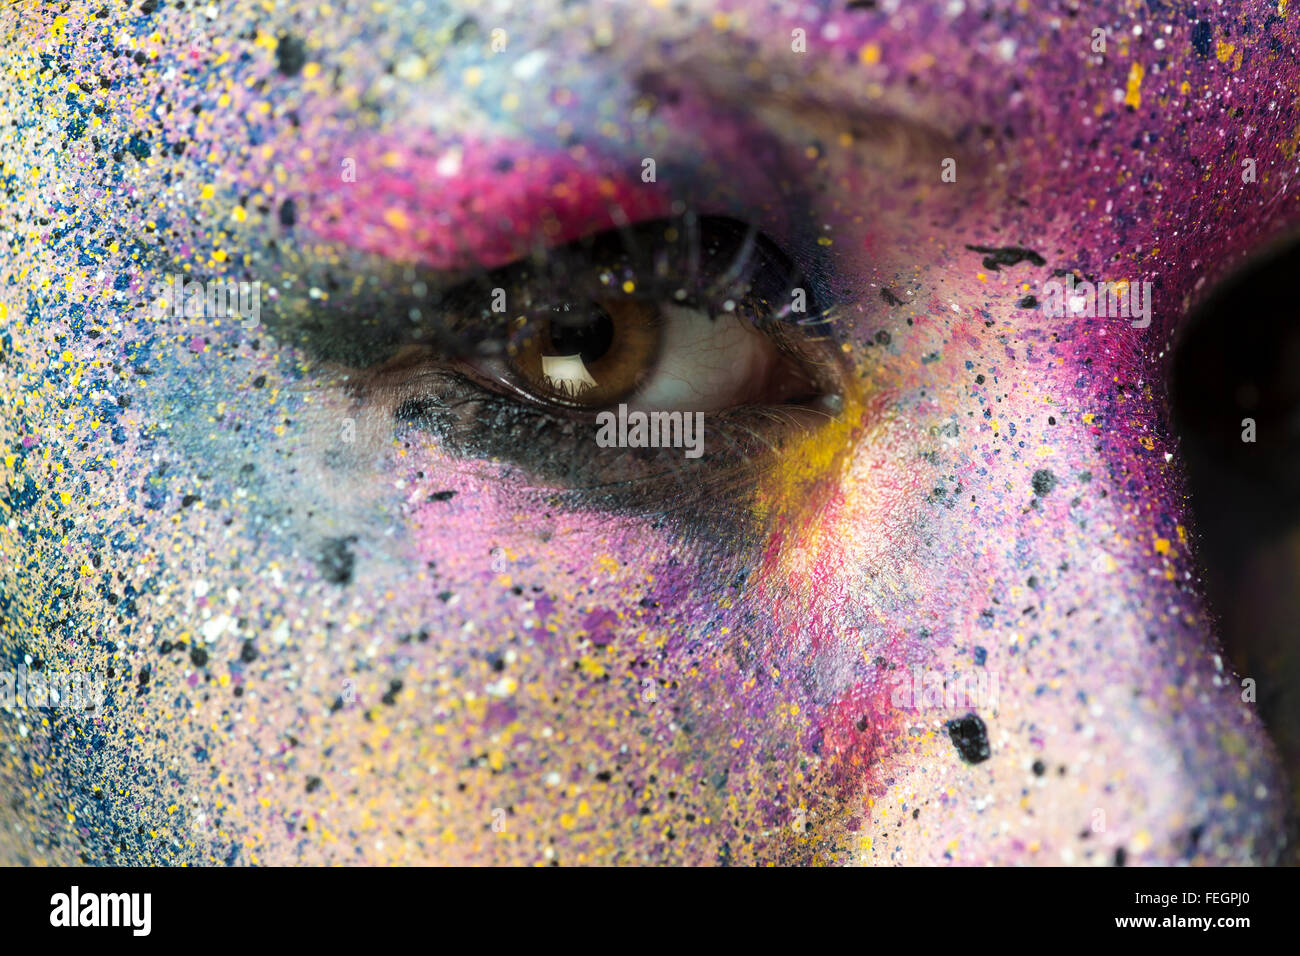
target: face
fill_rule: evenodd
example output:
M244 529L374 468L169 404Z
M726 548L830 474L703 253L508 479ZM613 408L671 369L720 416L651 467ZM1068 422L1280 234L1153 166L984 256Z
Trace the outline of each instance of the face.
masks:
M95 2L61 13L7 11L3 303L3 655L30 683L76 672L104 682L95 707L5 707L1 857L20 863L1059 864L1271 862L1281 847L1287 783L1250 694L1220 650L1202 594L1166 384L1183 318L1221 278L1297 224L1295 11L1248 1L1194 19L1107 2L1053 13L1009 3L591 2L225 5Z

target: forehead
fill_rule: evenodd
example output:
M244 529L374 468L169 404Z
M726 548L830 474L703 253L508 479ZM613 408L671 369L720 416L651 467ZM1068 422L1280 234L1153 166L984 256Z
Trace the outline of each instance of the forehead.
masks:
M237 189L252 199L298 190L337 200L317 203L320 235L398 254L412 241L438 266L464 258L501 260L514 250L481 248L489 240L408 221L431 213L400 201L430 182L440 190L444 218L455 204L515 224L556 216L562 233L592 229L612 202L633 218L654 214L665 193L641 189L635 164L648 155L669 168L659 182L722 196L733 205L773 191L807 206L792 181L878 193L882 205L899 184L870 168L869 158L894 155L880 145L920 147L905 155L931 167L946 155L971 164L961 207L1035 206L1039 222L1088 218L1145 190L1175 208L1214 191L1202 173L1250 159L1280 171L1294 148L1294 17L1265 2L1191 12L1122 1L1045 10L1026 2L692 2L602 2L351 4L153 6L127 17L101 16L102 4L83 4L48 24L31 17L25 29L60 34L55 80L75 103L57 109L79 130L76 112L91 106L120 138L101 137L121 166L113 174L147 194L188 179L185 203L203 203L202 185ZM336 188L348 161L365 170L348 191ZM568 195L555 202L555 180L565 180ZM1125 243L1141 241L1121 222Z

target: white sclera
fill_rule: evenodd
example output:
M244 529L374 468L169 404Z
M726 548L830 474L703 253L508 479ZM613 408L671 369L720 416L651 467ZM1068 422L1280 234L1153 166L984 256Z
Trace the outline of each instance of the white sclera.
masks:
M662 305L663 334L658 361L649 379L637 394L628 399L629 408L635 410L718 411L756 400L779 356L769 339L742 319L730 314L722 314L712 320L703 311L672 305Z

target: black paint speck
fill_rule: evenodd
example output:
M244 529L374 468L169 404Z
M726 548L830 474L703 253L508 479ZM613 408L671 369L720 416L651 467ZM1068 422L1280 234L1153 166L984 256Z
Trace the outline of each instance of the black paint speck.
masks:
M1046 771L1046 764L1041 760L1035 760L1032 766L1033 773L1037 776L1043 776Z
M481 31L479 24L473 16L462 19L453 30L452 39L453 44L459 44L467 41L472 40L480 35Z
M1208 57L1212 47L1212 26L1206 21L1198 21L1193 24L1191 32L1191 42L1198 55L1202 57Z
M403 685L402 681L398 680L391 680L389 688L381 698L383 704L387 706L394 706L396 702L396 694L402 689Z
M988 759L991 754L985 723L976 715L970 712L965 717L948 721L945 726L954 745L965 762L975 764Z
M967 249L984 255L982 262L984 267L993 271L999 271L1001 266L1012 266L1024 261L1028 261L1032 264L1038 266L1046 265L1042 256L1032 250L1014 246L998 247L979 246L967 245Z
M1041 469L1034 472L1032 479L1032 485L1034 494L1040 497L1047 495L1057 486L1057 480L1053 473L1047 469Z
M355 564L355 556L351 550L350 545L357 540L354 535L327 540L321 550L317 563L320 571L327 581L341 586L351 583Z
M278 40L276 50L277 69L284 75L292 77L298 74L306 62L306 56L305 47L301 40L283 33Z

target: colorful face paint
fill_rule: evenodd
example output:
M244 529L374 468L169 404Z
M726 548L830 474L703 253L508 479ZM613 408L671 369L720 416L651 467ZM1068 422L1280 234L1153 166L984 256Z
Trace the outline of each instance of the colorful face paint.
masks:
M1154 13L1114 1L1069 17L1008 3L527 3L491 11L441 1L410 9L94 2L62 11L4 11L4 261L0 263L1 655L13 697L0 702L1 860L11 863L956 863L1265 862L1277 859L1289 793L1281 760L1218 647L1197 578L1182 465L1168 421L1167 372L1185 316L1219 280L1296 229L1296 13L1282 3ZM670 413L703 415L702 455L647 437L600 444L589 388L673 436ZM73 674L104 686L93 708L48 690Z

